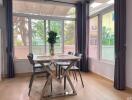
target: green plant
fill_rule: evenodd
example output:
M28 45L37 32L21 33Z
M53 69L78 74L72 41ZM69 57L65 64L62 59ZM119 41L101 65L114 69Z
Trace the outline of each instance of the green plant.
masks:
M57 33L53 31L49 31L51 32L48 32L48 43L53 44L57 43L56 42Z

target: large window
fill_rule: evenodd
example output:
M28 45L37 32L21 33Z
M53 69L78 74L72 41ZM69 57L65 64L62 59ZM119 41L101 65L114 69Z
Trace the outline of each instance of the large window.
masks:
M55 53L66 53L70 51L75 52L75 21L67 20L51 20L33 19L28 19L27 17L23 17L15 16L13 17L14 27L14 44L15 58L18 59L23 59L27 58L27 54L30 52L31 52L36 55L42 55L49 54L49 44L47 41L48 37L48 33L50 30L54 31L58 33L57 36L57 41L55 44ZM30 30L29 28L30 26Z
M105 13L104 12L97 15L97 16L90 18L90 27L89 42L89 55L91 58L103 60L112 61L113 63L114 59L114 11L110 11Z
M109 12L103 15L102 18L102 41L101 45L102 43L101 49L101 53L102 55L101 56L103 60L107 60L114 61L114 11L110 11L112 12Z
M14 50L15 58L18 59L27 59L27 55L30 51L31 52L36 55L42 55L49 54L49 44L47 41L48 37L48 33L50 30L58 33L57 37L57 41L55 44L55 53L65 53L71 51L75 51L75 22L76 16L75 11L76 13L75 7L72 5L63 4L57 3L59 4L49 3L45 3L42 1L35 2L33 1L27 1L13 0L13 11L14 15L13 19L14 25Z
M58 33L57 36L57 41L55 44L55 53L66 53L70 51L74 52L75 50L75 21L65 20L59 20L61 21L55 20L49 20L31 19L30 20L26 17L21 17L15 16L13 17L14 27L14 44L15 58L18 59L23 59L27 58L27 54L30 52L31 52L36 55L42 55L49 54L49 44L47 41L48 37L48 33L50 30L54 31ZM30 26L30 30L29 28Z
M93 58L97 59L98 55L97 56L98 50L98 16L90 18L90 29L89 34L90 32L89 37L89 55L92 59Z

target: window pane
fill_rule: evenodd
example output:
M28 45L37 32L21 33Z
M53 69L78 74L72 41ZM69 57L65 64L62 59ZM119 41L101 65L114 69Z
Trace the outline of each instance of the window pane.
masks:
M64 52L66 53L70 51L73 52L75 52L75 21L64 21Z
M26 59L27 57L28 52L29 54L29 36L28 38L29 34L28 36L29 32L28 23L28 19L25 17L20 17L14 16L13 18L13 22L14 26L13 24L14 34L14 48L15 58L18 59Z
M62 53L62 27L63 29L62 25L63 27L62 23L63 25L62 21L50 21L50 30L53 31L57 32L57 39L55 45L54 49L55 47L55 53Z
M96 58L97 60L98 46L98 16L91 18L90 19L90 27L89 40L89 56L92 58Z
M108 60L114 61L114 11L112 11L108 13L103 15L102 18L102 59L107 60Z
M45 53L45 41L46 43L45 35L45 31L44 20L31 19L33 20L31 20L32 32L32 50L33 54L38 55L44 55Z

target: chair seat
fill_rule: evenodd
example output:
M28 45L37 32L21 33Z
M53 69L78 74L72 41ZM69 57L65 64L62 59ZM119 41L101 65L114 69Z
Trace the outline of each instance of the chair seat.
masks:
M34 67L37 68L42 68L42 65L40 64L35 64Z
M62 66L66 66L70 65L70 62L56 62L56 64Z
M73 66L69 69L72 70L78 70L80 69L76 66ZM66 70L68 66L62 66L61 68L65 70Z
M42 68L42 65L38 63L33 66L36 68ZM49 63L44 63L44 66L49 66Z

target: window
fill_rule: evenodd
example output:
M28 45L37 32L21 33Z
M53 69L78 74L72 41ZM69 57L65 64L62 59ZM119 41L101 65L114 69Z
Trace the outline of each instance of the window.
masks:
M114 53L114 11L107 11L106 13L102 12L100 13L96 16L90 18L90 22L89 29L90 33L89 34L89 54L90 58L98 59L100 60L104 60L112 62L114 62L114 56L115 58Z
M71 21L65 20L64 23L64 52L66 53L70 51L73 52L75 52L75 21Z
M89 30L90 28L89 35L89 55L92 59L93 58L97 59L98 55L97 56L98 50L98 16L90 18L90 26Z
M109 12L103 15L102 18L102 42L101 45L102 43L101 48L101 56L103 60L107 60L114 61L114 11L110 11L112 12Z
M28 25L29 27L28 22L29 21L28 18L24 17L20 17L14 16L13 19L14 28L13 26L14 30L14 50L15 54L14 54L16 59L23 59L27 58L27 54L29 53L29 29Z

